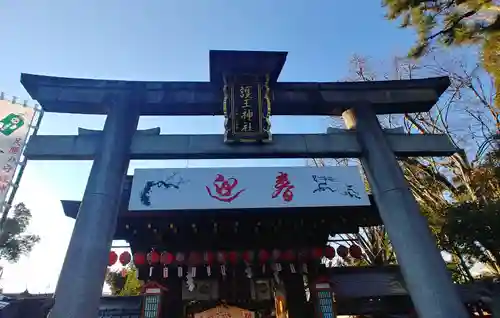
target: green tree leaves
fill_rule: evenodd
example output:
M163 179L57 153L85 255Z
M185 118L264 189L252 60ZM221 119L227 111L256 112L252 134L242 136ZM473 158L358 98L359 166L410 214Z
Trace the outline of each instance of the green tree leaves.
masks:
M133 296L141 294L142 282L137 279L137 270L133 267L126 267L122 271L116 272L112 271L108 271L105 280L110 287L112 294L116 296Z
M435 43L445 46L479 44L482 51L482 60L483 66L494 78L496 91L500 92L500 5L498 1L492 0L383 0L383 6L387 8L387 18L391 20L401 19L401 28L413 28L417 33L417 40L414 47L409 51L409 56L419 58L426 54ZM495 96L495 103L498 109L500 103L500 97ZM496 128L500 130L500 123Z
M13 216L8 218L5 223L3 231L0 234L0 259L4 259L10 262L17 262L21 256L29 253L37 242L41 241L38 235L26 234L25 232L30 222L32 216L30 210L26 207L24 203L19 203L14 207Z

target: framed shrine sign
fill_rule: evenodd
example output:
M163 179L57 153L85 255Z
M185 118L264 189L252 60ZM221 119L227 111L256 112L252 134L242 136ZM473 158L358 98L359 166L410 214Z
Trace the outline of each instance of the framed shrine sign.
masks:
M224 95L223 107L225 119L225 128L224 141L228 143L235 142L271 142L270 124L271 106L271 93L269 85L269 75L264 76L246 75L237 75L235 76L225 76L223 89Z
M143 304L141 314L141 318L160 318L162 305L162 296L163 292L167 291L167 289L161 285L155 282L149 282L143 286Z
M336 310L334 302L334 295L330 283L326 282L317 282L314 286L314 292L315 306L316 318L336 318L337 316Z
M161 295L159 294L148 294L144 295L143 313L142 317L145 318L158 318L160 317L161 307Z

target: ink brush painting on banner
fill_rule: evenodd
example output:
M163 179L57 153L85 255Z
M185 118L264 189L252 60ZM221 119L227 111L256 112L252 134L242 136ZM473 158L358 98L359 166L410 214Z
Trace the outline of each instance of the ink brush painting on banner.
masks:
M167 210L241 209L301 207L354 206L366 206L370 204L358 167L259 167L257 168L195 168L173 169L136 169L134 174L129 205L130 211Z

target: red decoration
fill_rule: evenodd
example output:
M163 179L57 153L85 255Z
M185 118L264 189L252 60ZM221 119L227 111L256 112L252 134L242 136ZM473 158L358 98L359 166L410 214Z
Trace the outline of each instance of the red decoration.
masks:
M330 259L330 260L334 258L336 253L335 254L335 249L333 247L329 246L328 245L325 249L324 254L326 258Z
M310 254L308 250L306 249L302 249L298 252L297 256L300 261L305 262L310 259Z
M233 194L233 190L235 189L238 184L238 180L235 178L228 178L227 181L222 174L217 174L217 175L213 183L214 188L216 193L212 194L210 187L206 186L206 189L210 197L211 197L219 201L230 203L231 202L238 197L241 193L245 191L245 188Z
M360 247L357 245L354 244L349 247L349 253L353 258L357 259L361 259L363 254L362 251L361 247Z
M213 252L212 251L208 251L204 253L204 260L206 264L210 265L214 263L214 261L215 257Z
M291 184L291 183L288 178L288 174L283 172L279 172L279 175L276 177L275 186L274 185L275 190L272 194L272 198L276 198L282 194L283 199L285 202L289 202L293 200L293 194L292 189L296 188Z
M342 245L339 245L337 249L337 253L340 257L344 258L348 256L348 252L349 252L348 248Z
M118 256L115 251L110 251L108 261L108 266L111 266L115 264L118 258Z
M134 253L133 260L135 265L144 265L146 261L146 257L144 253L138 252L139 253Z
M217 262L222 264L226 263L227 257L227 253L224 251L221 251L217 252Z
M190 265L194 265L195 266L201 263L201 256L199 252L190 252L188 261Z
M295 260L296 256L295 252L292 250L285 250L287 251L283 252L282 257L284 260L290 262Z
M120 263L124 266L128 265L130 263L131 259L131 255L128 251L124 251L126 252L121 253L119 259Z
M180 263L184 262L185 258L185 255L184 254L179 252L178 254L177 252L175 258L176 262Z
M126 277L128 273L126 269L124 267L121 271L121 275L122 277Z
M274 249L272 252L272 256L275 261L277 261L281 259L281 251L277 249Z
M239 260L239 256L237 252L235 251L230 251L228 254L228 259L231 264L236 264L238 261Z
M265 250L260 250L258 254L258 259L261 263L265 263L269 260L270 256L269 252Z
M154 250L147 254L147 259L150 264L155 264L159 263L160 259L160 254Z
M312 258L315 259L321 259L323 256L323 249L321 248L316 247L312 249L311 254Z
M163 265L167 265L171 264L174 260L174 255L168 252L162 252L160 256L160 261Z
M242 255L242 258L245 262L250 263L254 260L255 256L255 253L252 251L244 251Z

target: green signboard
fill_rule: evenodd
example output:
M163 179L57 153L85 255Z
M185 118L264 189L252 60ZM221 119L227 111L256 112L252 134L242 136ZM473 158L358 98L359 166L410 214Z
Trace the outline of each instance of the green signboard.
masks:
M0 120L0 131L3 135L8 136L12 134L15 131L24 125L24 118L20 115L14 113L10 113Z

